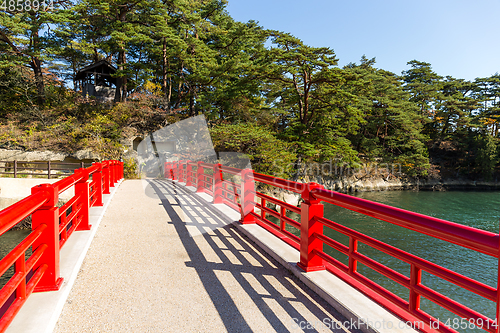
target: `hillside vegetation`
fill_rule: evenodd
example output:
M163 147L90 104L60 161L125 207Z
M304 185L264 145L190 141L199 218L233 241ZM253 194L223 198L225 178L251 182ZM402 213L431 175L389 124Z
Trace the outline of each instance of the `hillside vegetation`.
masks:
M499 171L500 75L468 81L435 73L429 63L415 60L408 61L408 69L399 75L376 67L375 58L367 58L340 68L334 51L327 47L311 47L288 33L266 29L255 22L237 22L225 11L226 1L208 0L144 1L54 0L54 8L25 9L21 11L0 9L0 146L4 148L45 149L71 151L91 146L103 158L118 158L121 153L120 139L135 131L143 133L194 115L206 115L217 150L245 152L250 156L257 170L287 176L294 174L294 163L336 161L355 166L359 162L398 163L406 175L412 177L464 177L472 179L493 179ZM87 100L73 90L73 79L78 69L104 58L117 67L118 93L112 106Z

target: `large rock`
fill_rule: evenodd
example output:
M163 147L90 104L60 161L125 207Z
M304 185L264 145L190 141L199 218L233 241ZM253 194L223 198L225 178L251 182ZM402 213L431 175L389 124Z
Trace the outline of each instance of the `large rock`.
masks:
M89 149L81 149L83 150L79 150L71 155L71 157L73 157L78 160L93 160L98 161L100 160L100 156L91 150Z
M49 151L32 151L12 150L0 149L0 160L3 161L14 161L14 160L26 162L39 161L63 161L67 156L67 154L57 152Z
M16 160L20 162L50 161L55 162L55 161L68 162L65 160L70 159L68 160L74 159L82 161L99 161L101 157L90 149L85 149L79 150L72 154L59 152L47 151L30 151L14 150L0 149L0 161L12 161Z

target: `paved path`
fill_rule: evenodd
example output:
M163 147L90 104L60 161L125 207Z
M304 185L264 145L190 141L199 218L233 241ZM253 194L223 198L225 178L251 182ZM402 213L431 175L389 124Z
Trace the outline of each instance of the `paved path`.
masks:
M297 324L311 324L307 332L331 331L321 321L329 324L347 320L281 266L247 239L220 213L204 203L196 194L189 193L168 181L151 180L144 191L141 180L128 180L121 184L105 214L54 332L301 332ZM346 329L332 329L336 332L346 332Z

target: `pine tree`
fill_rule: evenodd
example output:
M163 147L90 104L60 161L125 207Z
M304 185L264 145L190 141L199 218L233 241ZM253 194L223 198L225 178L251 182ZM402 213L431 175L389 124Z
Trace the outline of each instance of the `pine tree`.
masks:
M401 164L406 174L414 176L426 174L429 167L428 153L425 144L426 138L422 133L423 116L420 114L421 106L411 100L411 95L406 92L399 77L393 73L380 69L374 69L375 59L368 59L363 56L359 65L353 64L348 65L347 69L356 73L364 83L364 89L354 91L358 96L358 108L363 111L364 121L358 135L348 137L360 153L371 159L376 158L383 158L386 162L397 163Z
M44 61L49 59L45 51L50 43L47 31L48 26L59 23L66 12L60 10L62 7L71 5L69 0L54 0L53 2L49 2L44 6L33 7L31 2L29 6L23 1L22 6L8 6L4 9L0 9L0 63L2 67L21 66L28 66L32 69L37 89L37 101L39 106L43 105L45 101L45 90L43 68Z

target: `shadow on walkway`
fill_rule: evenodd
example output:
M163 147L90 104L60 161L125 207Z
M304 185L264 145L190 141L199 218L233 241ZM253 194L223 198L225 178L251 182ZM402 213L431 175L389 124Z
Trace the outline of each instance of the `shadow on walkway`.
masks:
M206 203L197 195L170 181L164 180L149 180L148 190L156 193L176 230L189 256L190 261L186 262L186 266L194 268L218 312L228 332L266 332L270 331L285 332L298 332L302 330L309 332L333 331L338 332L360 332L341 325L348 320L339 314L335 309L304 285L293 275L260 249L256 247L234 227L228 218Z

